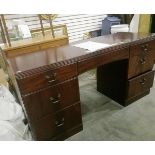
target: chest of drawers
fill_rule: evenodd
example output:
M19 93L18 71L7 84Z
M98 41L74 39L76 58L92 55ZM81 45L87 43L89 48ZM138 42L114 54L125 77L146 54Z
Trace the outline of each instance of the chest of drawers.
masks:
M50 70L38 72L37 73L31 72L31 74L27 72L20 74L18 74L17 79L18 84L21 91L21 95L25 109L27 114L28 120L33 137L36 140L60 140L65 138L82 129L82 123L80 103L79 88L77 76L77 67L76 63L68 65L61 67L55 68Z

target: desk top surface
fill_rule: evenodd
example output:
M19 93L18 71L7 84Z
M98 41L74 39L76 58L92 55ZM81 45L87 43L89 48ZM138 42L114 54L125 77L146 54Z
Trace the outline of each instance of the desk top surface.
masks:
M9 58L9 60L13 69L15 73L29 70L48 65L53 65L53 64L61 66L67 64L77 62L95 55L99 54L99 51L103 51L101 52L103 53L127 47L130 45L135 44L142 43L144 40L145 42L150 40L155 39L155 34L140 34L134 33L120 32L122 33L117 33L110 35L102 36L85 40L80 41L75 44L80 43L88 41L92 41L100 43L104 43L112 45L113 46L96 51L88 53L87 50L80 48L72 46L74 44L71 44L63 46L56 48L51 48L44 50L36 52L21 55L11 58Z

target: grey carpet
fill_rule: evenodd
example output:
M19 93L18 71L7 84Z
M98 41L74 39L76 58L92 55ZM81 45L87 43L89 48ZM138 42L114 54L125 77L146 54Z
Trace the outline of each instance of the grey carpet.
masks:
M132 141L155 140L155 101L154 97L155 93L155 85L151 89L151 93L137 101L126 107L122 107L117 103L96 91L96 80L92 77L91 77L93 73L89 72L84 74L79 77L80 85L81 108L82 108L83 129L84 130L67 139L69 141L89 141L87 140L95 141L99 140L106 141L118 140L119 141Z

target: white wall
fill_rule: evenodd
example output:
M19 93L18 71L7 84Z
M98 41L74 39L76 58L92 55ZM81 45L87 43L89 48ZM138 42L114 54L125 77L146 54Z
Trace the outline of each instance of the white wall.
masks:
M96 30L101 29L102 20L107 16L104 14L59 14L57 18L53 21L53 25L66 24L67 26L69 38L69 41L72 42L80 40L84 39L83 38L84 33ZM40 27L40 24L38 16L34 14L23 14L19 15L15 14L17 15L5 15L5 18L9 20L12 19L16 19L21 18L26 22L30 29L38 27ZM45 24L46 26L46 22L44 22Z

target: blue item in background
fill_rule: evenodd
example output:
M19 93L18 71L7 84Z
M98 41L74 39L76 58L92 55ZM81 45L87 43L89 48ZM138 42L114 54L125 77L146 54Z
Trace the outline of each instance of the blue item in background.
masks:
M106 35L112 33L110 32L111 28L112 25L116 25L120 24L121 20L117 17L107 17L103 20L102 21L102 28L101 35Z

